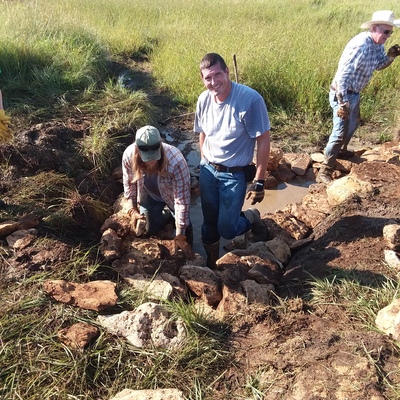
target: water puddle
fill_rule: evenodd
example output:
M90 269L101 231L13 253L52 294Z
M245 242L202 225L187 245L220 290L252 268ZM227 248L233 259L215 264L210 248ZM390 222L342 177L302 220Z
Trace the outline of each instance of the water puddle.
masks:
M308 192L308 187L315 182L310 182L300 185L295 185L287 183L283 183L274 189L269 189L265 191L265 196L263 201L252 206L249 201L245 201L243 208L243 210L250 208L257 208L260 212L261 215L267 213L273 213L284 208L288 204L299 203ZM204 256L204 250L201 241L201 228L203 217L201 207L200 196L192 197L191 211L190 212L192 224L193 224L194 236L193 250L198 253ZM230 242L229 240L221 239L221 254L224 254L223 247L224 245Z

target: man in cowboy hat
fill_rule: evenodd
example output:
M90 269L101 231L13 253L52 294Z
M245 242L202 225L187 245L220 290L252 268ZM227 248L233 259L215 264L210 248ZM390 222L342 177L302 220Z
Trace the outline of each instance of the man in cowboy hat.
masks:
M324 162L317 176L317 182L328 183L332 180L331 176L337 158L349 158L353 153L346 149L360 121L360 93L366 86L370 80L375 70L381 70L387 67L393 62L394 58L400 55L400 46L397 44L389 48L387 54L384 49L384 44L393 32L393 27L400 27L400 20L394 20L394 13L388 10L374 12L371 20L362 24L360 28L369 30L360 33L350 40L346 46L339 61L338 68L330 88L329 101L333 111L333 128L324 152Z

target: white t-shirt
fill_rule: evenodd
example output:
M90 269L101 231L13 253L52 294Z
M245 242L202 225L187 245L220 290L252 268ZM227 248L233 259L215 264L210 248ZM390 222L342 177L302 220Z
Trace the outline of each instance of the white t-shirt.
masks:
M253 159L256 138L271 128L267 109L263 98L258 92L247 86L232 81L231 92L224 102L219 104L215 101L213 95L207 90L200 94L197 104L194 126L194 131L198 133L205 132L205 140L203 146L203 155L208 161L230 167L248 165Z

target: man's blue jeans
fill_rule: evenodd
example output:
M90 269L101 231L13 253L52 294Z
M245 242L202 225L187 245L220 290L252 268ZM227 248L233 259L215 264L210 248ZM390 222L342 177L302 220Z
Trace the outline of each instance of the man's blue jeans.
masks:
M219 241L221 236L226 239L230 240L250 230L251 224L241 211L243 206L246 193L247 185L244 172L219 172L212 166L202 160L199 179L200 187L201 204L203 213L202 238L202 242L206 244L212 244Z
M332 89L329 94L329 100L333 113L333 128L324 152L325 154L325 164L333 168L335 164L338 155L341 148L346 148L358 126L360 122L360 95L355 93L353 94L348 94L348 97L350 109L350 113L348 118L344 120L337 116L337 112L339 108L339 104L335 93Z

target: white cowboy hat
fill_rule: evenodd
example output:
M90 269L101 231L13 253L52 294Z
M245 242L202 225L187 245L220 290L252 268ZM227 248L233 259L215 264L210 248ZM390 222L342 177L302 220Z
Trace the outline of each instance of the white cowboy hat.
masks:
M387 10L380 10L382 11L377 11L373 13L372 18L371 20L362 24L361 27L363 29L368 29L373 25L389 25L393 27L400 27L400 20L394 20L394 15L393 11Z

